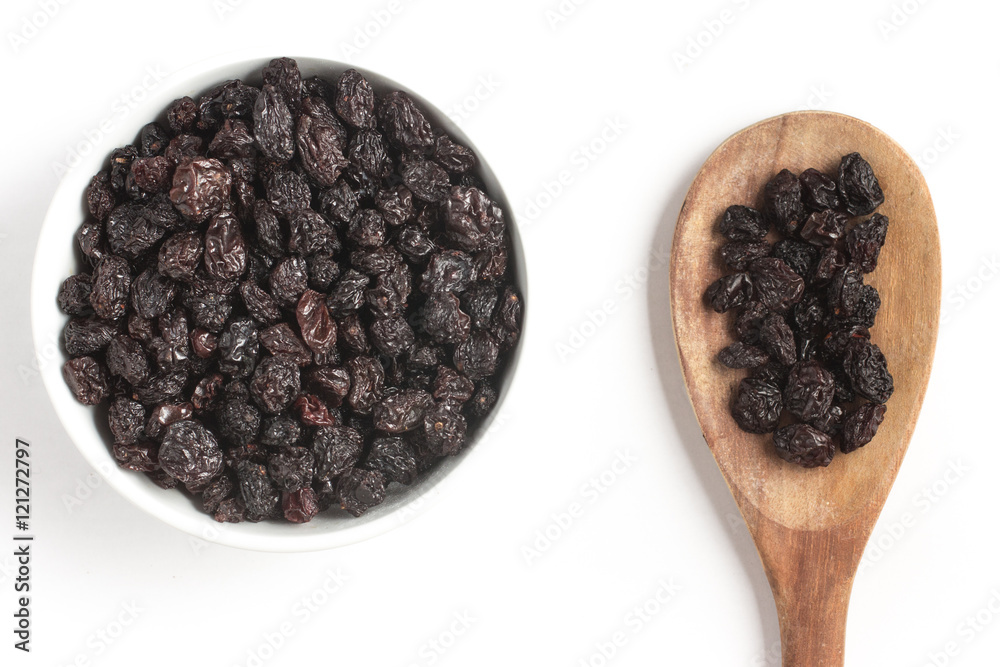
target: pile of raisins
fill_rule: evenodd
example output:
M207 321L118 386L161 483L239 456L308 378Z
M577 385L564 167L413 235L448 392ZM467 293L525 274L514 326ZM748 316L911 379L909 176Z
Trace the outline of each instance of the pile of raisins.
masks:
M772 433L776 452L782 459L806 467L828 466L833 459L838 439L841 451L848 454L872 441L882 420L894 385L885 357L869 337L882 301L875 287L864 284L864 275L874 271L888 230L888 218L874 211L884 202L884 194L870 165L856 152L843 157L836 178L811 168L797 175L784 169L766 184L759 209L738 205L727 208L718 229L728 240L720 250L722 262L734 272L715 281L705 294L710 306L719 313L734 312L733 326L738 340L719 352L718 361L730 368L751 370L737 386L731 408L732 417L743 431L757 434ZM779 240L771 243L766 239L773 227Z
M109 168L95 175L85 193L88 216L77 233L82 270L63 282L57 301L66 315L64 377L78 401L88 405L106 404L114 456L121 467L144 473L163 488L183 487L221 522L280 518L301 523L334 506L357 516L384 500L389 483L410 484L442 457L457 454L496 403L500 371L519 338L523 305L507 263L510 249L503 210L478 179L476 154L434 126L411 96L398 90L379 95L359 72L347 69L337 81L302 77L295 60L280 57L263 68L260 87L240 80L225 81L198 99L175 99L160 121L144 125L136 143L113 151Z

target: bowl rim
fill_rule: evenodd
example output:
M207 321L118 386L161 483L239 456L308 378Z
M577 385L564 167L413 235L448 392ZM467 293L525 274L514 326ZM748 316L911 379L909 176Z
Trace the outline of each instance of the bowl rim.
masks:
M509 265L522 300L522 324L518 342L506 360L495 407L480 425L467 446L456 456L440 461L430 473L359 518L337 518L337 525L328 528L329 519L298 525L275 522L220 524L194 504L187 494L161 489L143 474L119 469L97 425L80 431L80 417L85 415L92 423L96 407L79 405L67 387L60 372L67 357L60 347L62 327L69 318L58 309L55 297L58 287L68 274L46 256L61 244L70 246L69 257L74 255L73 233L83 220L82 195L93 174L103 167L112 148L133 142L143 124L160 117L171 100L196 93L229 78L252 78L271 58L282 57L256 49L241 49L201 60L171 72L131 113L97 141L88 154L62 176L41 223L31 271L30 316L35 357L48 399L70 441L108 485L141 510L188 534L211 543L257 551L286 553L318 551L361 542L409 522L407 509L413 517L424 514L423 507L436 501L454 479L454 471L489 437L515 384L528 326L528 279L525 252L512 207L490 164L480 157L478 168L491 196L504 208L511 251ZM378 88L400 90L412 95L434 124L481 157L481 153L462 129L437 106L399 82L367 68L318 55L292 55L306 76L355 68ZM67 221L73 209L81 213ZM74 257L70 268L78 266Z

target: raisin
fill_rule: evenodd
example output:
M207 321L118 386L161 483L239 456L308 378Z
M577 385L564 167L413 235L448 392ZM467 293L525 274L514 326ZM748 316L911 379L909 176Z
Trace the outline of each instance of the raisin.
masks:
M783 405L782 393L777 384L763 379L745 378L739 383L731 409L732 415L738 426L743 430L750 433L765 433L773 431L777 426Z
M272 59L261 71L261 75L264 84L274 86L293 111L297 111L301 102L303 82L296 60L286 57Z
M201 261L204 249L201 233L194 231L177 233L167 238L161 246L159 251L157 269L159 273L170 278L190 282L195 278L196 270Z
M57 297L58 306L63 313L73 316L85 316L94 313L89 301L92 288L92 275L84 273L69 276L61 285Z
M131 304L132 308L138 316L147 319L152 319L164 314L171 308L177 293L176 284L169 278L159 274L155 269L150 268L146 270L133 280L131 287Z
M720 254L724 263L730 268L739 271L744 271L752 261L769 255L772 250L771 245L766 242L754 242L732 241L720 247Z
M191 401L196 410L208 410L214 408L224 382L224 378L218 373L202 378L197 384L192 392Z
M363 442L361 434L357 431L348 427L318 427L315 433L312 444L312 449L315 459L315 475L318 480L325 481L338 477L353 467L361 457L363 449Z
M375 95L370 83L356 70L348 69L341 76L337 83L335 111L346 122L353 127L361 129L375 127L376 122L375 113Z
M220 502L213 515L214 520L221 523L239 523L245 520L246 516L246 510L240 499L234 498L228 498Z
M484 418L492 411L498 399L498 395L495 389L486 383L480 383L477 388L475 393L466 405L466 408L469 415L475 418Z
M767 362L769 358L768 353L757 347L747 345L739 341L728 346L719 352L718 357L719 362L728 368L737 369L754 368Z
M221 435L232 445L240 446L248 444L256 438L260 428L260 411L243 397L231 397L224 400L216 416L219 422Z
M844 156L841 161L838 174L838 193L845 208L850 215L855 216L871 214L879 206L884 202L884 194L870 164L859 154L855 152Z
M778 456L784 460L807 468L822 467L828 466L831 462L835 453L835 445L833 440L830 436L807 424L795 424L776 430L774 436L774 442Z
M306 367L313 363L313 354L303 341L297 336L288 323L281 322L259 332L259 338L261 345L270 352L273 356L287 359L300 367Z
M460 248L469 252L474 252L489 246L496 246L502 238L505 227L502 211L485 193L474 187L453 186L444 204L445 228L450 241Z
M318 254L331 254L340 251L340 244L334 227L320 214L310 209L304 208L295 211L288 216L290 234L288 248L291 252L306 257Z
M423 201L431 203L440 203L449 198L450 182L448 173L441 166L434 162L423 158L416 157L404 161L400 171L404 184L411 190L414 196Z
M886 410L886 405L878 403L866 403L847 415L844 419L841 440L841 452L849 453L871 442L884 418Z
M747 242L758 242L763 241L768 232L769 226L760 212L750 207L739 205L734 205L726 209L719 223L719 230L724 236L732 241Z
M261 444L270 447L290 447L295 445L302 439L302 427L298 421L284 414L283 414L267 418L262 426L259 438Z
M230 321L218 340L219 370L231 378L248 378L253 373L259 352L259 340L256 324L249 318L237 318Z
M106 221L106 240L112 253L132 259L137 258L155 245L165 235L165 229L153 223L146 217L142 215L143 209L135 204L129 203L120 205L113 210Z
M201 280L195 280L182 294L183 304L191 313L195 325L216 333L220 332L223 328L232 311L232 298L228 295L217 290L215 286Z
M99 261L93 275L92 288L89 301L97 316L105 320L118 320L126 314L129 290L131 285L131 275L128 262L120 257L109 255Z
M254 139L246 125L240 120L227 119L223 123L221 128L216 134L209 145L208 152L213 158L227 159L250 158L255 156L256 150L254 143Z
M381 472L358 469L351 469L339 478L336 488L336 494L342 508L356 517L361 516L364 512L381 503L385 497L385 478Z
M73 318L66 324L63 334L64 345L67 353L72 357L82 356L96 353L107 347L117 330L113 324L100 320L95 319Z
M372 416L373 422L376 428L385 432L397 434L412 430L422 423L424 413L433 406L434 402L430 394L425 391L409 389L387 396L373 407Z
M240 496L246 509L246 519L250 521L260 521L273 516L280 507L280 495L268 475L265 466L246 460L235 462L235 468Z
M359 246L366 248L375 248L384 244L387 237L387 231L384 219L376 209L359 209L351 220L347 229L347 237Z
M82 223L76 234L76 241L84 257L94 266L107 254L102 223L91 219Z
M842 237L846 228L847 216L842 213L831 210L825 210L810 214L806 219L800 231L802 238L814 245L821 246L830 246Z
M164 156L175 166L179 164L187 158L195 158L202 154L204 142L200 137L189 134L180 134L171 140L164 152Z
M145 351L139 342L127 335L116 335L109 343L106 354L107 367L110 373L120 377L133 385L138 385L143 383L149 375L150 370Z
M115 196L111 186L110 172L106 171L101 171L92 178L86 190L85 194L88 210L97 220L102 221L106 219L115 206Z
M146 434L153 438L160 438L164 433L167 427L177 422L188 419L193 415L193 405L190 403L161 403L154 408L151 413L145 428Z
M421 315L421 321L424 331L435 341L439 343L458 343L468 338L471 329L470 325L471 321L469 316L460 309L460 300L455 294L446 292L432 294L424 304Z
M706 291L705 297L715 311L719 313L723 313L746 304L753 295L753 287L748 273L737 273L724 276L712 283Z
M301 422L306 425L313 426L335 426L340 425L339 415L335 412L331 413L327 405L320 399L314 395L306 394L302 394L294 401L294 408Z
M443 365L438 367L436 376L433 383L433 396L436 401L462 405L473 397L475 390L475 383L448 366Z
M455 368L473 380L477 380L494 374L496 368L499 351L499 347L495 339L490 333L483 331L473 331L467 338L456 346L453 356Z
M397 316L379 318L373 322L369 329L369 337L374 346L384 355L388 357L396 357L409 352L415 347L415 333L404 317Z
M811 281L813 285L825 285L831 281L837 274L840 270L846 266L846 260L842 252L838 249L834 247L827 247L822 249L816 262Z
M112 453L118 465L123 469L147 473L157 471L159 467L156 446L149 442L128 445L121 443L114 443Z
M223 475L214 479L207 485L202 493L202 501L203 509L209 513L215 513L220 507L223 502L231 498L234 490L234 485L232 479L227 475Z
M167 126L176 134L189 132L194 128L197 118L198 106L191 97L186 96L175 100L168 107L166 113Z
M312 488L306 487L290 493L282 493L282 512L285 519L289 522L299 524L308 522L320 513L320 507L315 493Z
M318 197L318 210L330 220L336 224L346 224L352 219L358 208L358 202L357 193L341 178L333 187L322 190Z
M277 414L287 409L300 390L301 384L299 367L294 361L281 357L266 357L257 366L250 384L250 390L259 406L268 414Z
M131 177L139 188L149 193L166 192L171 188L174 164L164 156L157 156L153 157L141 158L131 162Z
M182 392L188 380L188 373L182 369L164 370L152 375L142 384L133 388L135 397L143 403L148 405L160 403L178 395Z
M461 298L461 310L468 314L472 326L479 329L488 328L492 320L498 301L497 287L489 283L478 283L463 292Z
M792 414L804 421L809 421L820 418L830 410L834 397L834 379L831 373L824 369L818 361L808 361L794 365L789 374L784 394L784 405Z
M444 250L433 255L421 278L420 290L428 294L444 292L464 292L476 278L476 272L471 257L462 251L454 250Z
M296 309L296 317L305 343L315 354L320 356L330 354L335 348L337 336L336 324L329 314L324 295L312 290L306 290L298 302Z
M893 379L888 370L886 359L878 346L863 338L852 337L844 348L843 368L854 390L862 396L877 403L885 403L894 391Z
M355 354L364 355L370 351L370 344L364 327L357 312L351 311L338 320L338 339L340 343L347 351Z
M280 304L294 307L308 287L308 265L302 257L290 257L279 262L269 276L269 285L271 289L271 293Z
M802 187L798 177L787 169L783 169L768 182L764 188L762 213L765 220L784 234L790 236L798 230L805 217L805 209L802 199Z
M309 286L318 291L324 291L328 290L330 286L340 275L340 263L330 255L322 254L307 257L307 264L309 280Z
M376 179L381 179L390 175L393 170L393 162L387 145L382 134L373 130L361 130L352 138L347 148L347 159L358 171Z
M339 406L350 390L351 384L351 378L349 373L345 368L319 367L312 370L307 378L309 386L335 407Z
M785 262L795 273L804 278L813 274L820 253L816 247L810 244L791 239L784 239L773 245L772 256Z
M376 194L375 200L376 206L381 213L386 223L392 227L400 227L413 219L415 214L412 192L404 186L400 185L395 187L381 190Z
M852 262L858 265L864 273L868 273L875 270L880 252L885 242L888 228L888 218L880 214L875 214L870 219L856 224L846 236L846 248Z
M519 339L524 305L508 274L509 250L504 210L475 173L477 155L434 127L410 95L396 91L380 97L355 69L332 82L315 76L304 81L295 60L277 57L261 70L262 88L235 79L218 83L199 98L181 97L166 108L163 122L144 125L134 144L118 148L85 188L85 219L75 234L84 267L61 284L56 303L69 318L64 330L66 383L79 401L94 405L110 398L107 420L118 466L141 472L157 485L200 495L203 509L221 523L281 519L300 524L335 504L357 515L382 501L388 482L411 484L440 457L457 453L497 403L497 370ZM766 242L729 251L745 266L769 251ZM867 321L872 311L864 295L850 321Z
M410 484L415 480L418 473L417 459L414 450L402 437L380 437L373 440L370 450L361 466L368 470L372 470L382 473L388 481L404 484Z
M811 168L802 172L799 177L802 187L802 200L808 211L820 211L839 208L840 202L837 191L837 183L831 178L815 169Z
M347 362L347 368L351 378L351 388L345 400L356 413L364 415L370 414L372 407L382 398L385 373L380 363L373 357L359 356Z
M254 137L258 148L268 159L278 162L288 162L294 155L295 149L293 117L286 100L275 86L265 84L255 102L253 114Z
M327 299L328 308L336 313L343 313L359 309L364 302L365 289L370 281L369 277L353 269L348 269L337 282Z
M477 163L474 152L464 146L453 141L445 135L439 135L435 141L433 156L435 161L453 174L464 174L473 169Z
M214 435L199 422L192 420L180 420L167 427L158 454L159 464L163 471L178 481L185 484L199 484L208 482L222 471L223 461L222 451Z
M810 425L832 437L841 432L844 418L844 410L839 406L835 404L823 415L810 421Z
M109 427L115 442L125 445L132 445L137 443L143 434L146 417L146 411L142 404L123 396L118 396L111 402L108 412Z
M751 262L749 270L755 298L759 299L766 307L776 312L785 312L803 297L805 286L802 277L789 268L784 262L776 258L763 258Z
M170 193L170 200L179 212L195 222L201 222L220 212L229 198L232 185L232 178L225 166L215 158L185 159L176 168Z
M760 302L752 301L740 309L734 321L734 327L738 337L741 341L747 345L756 345L760 344L761 329L764 319L771 313Z
M298 121L296 129L296 140L302 166L318 185L325 187L333 186L341 172L348 164L342 140L343 130L326 105L320 98L308 97L301 102L303 112Z
M378 110L379 120L395 145L411 151L416 151L427 148L433 145L434 141L433 131L428 121L411 96L401 91L393 91L384 96Z
M416 262L423 261L437 251L438 247L430 237L422 230L418 227L407 225L402 228L399 233L396 241L398 249L412 260Z
M428 449L436 456L444 456L455 455L464 447L466 440L467 423L463 415L452 406L446 403L438 403L424 413L423 420L423 440Z
M311 484L315 469L315 461L313 453L309 449L302 447L285 447L276 453L268 457L268 472L276 487L283 492L289 493L297 491Z

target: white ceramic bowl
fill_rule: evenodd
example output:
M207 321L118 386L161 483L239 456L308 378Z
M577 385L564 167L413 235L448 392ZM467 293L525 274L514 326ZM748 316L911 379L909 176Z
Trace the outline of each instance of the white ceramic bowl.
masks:
M460 455L445 459L425 477L408 488L394 484L384 503L356 519L341 512L324 512L307 524L297 525L281 522L219 524L201 510L189 496L177 490L163 490L141 474L117 468L96 409L77 403L60 374L66 354L56 348L67 318L57 307L56 294L63 280L77 270L74 234L86 215L82 196L91 176L104 167L112 149L135 141L142 124L161 117L169 102L186 94L196 98L224 79L242 78L259 84L259 72L271 57L231 56L206 61L169 76L126 119L104 136L64 178L55 195L43 223L36 252L31 291L33 336L42 376L53 406L68 434L88 462L106 478L108 484L140 508L171 525L200 538L225 545L262 551L295 552L319 550L358 542L405 523L418 506L422 513L429 501L440 495L438 486L460 466L490 423L483 423L471 437L472 442ZM522 249L509 204L488 164L481 160L480 175L491 193L506 210L512 245L511 267L521 295L526 297L526 276ZM401 89L414 96L431 119L458 141L476 150L466 136L442 113L410 90L377 74L358 68L380 93ZM335 80L349 65L322 59L296 58L304 77L318 75ZM521 344L508 362L493 417L497 414L514 378Z

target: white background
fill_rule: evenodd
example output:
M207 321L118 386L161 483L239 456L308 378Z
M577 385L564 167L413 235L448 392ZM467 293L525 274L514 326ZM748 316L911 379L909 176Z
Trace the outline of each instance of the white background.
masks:
M12 557L0 549L0 664L246 664L287 665L776 665L777 621L761 566L687 404L670 335L664 256L685 190L704 159L726 136L755 121L792 109L823 108L855 115L885 130L921 161L937 208L944 258L944 317L933 375L916 435L857 576L848 625L847 664L859 665L997 665L1000 638L1000 580L996 470L1000 462L997 433L998 168L996 3L891 1L646 3L591 0L554 24L552 2L432 0L341 2L50 0L52 18L40 17L42 0L6 0L2 10L0 294L1 517L13 517L12 449L15 436L32 441L34 469L33 653L12 650ZM244 552L193 539L144 515L98 480L56 421L33 364L28 305L29 278L37 231L58 179L53 167L140 86L149 67L170 73L204 57L246 47L351 61L400 81L447 111L464 104L460 124L493 166L521 222L529 272L529 324L516 392L508 397L503 430L462 466L445 495L413 521L363 544L321 553L284 555ZM584 511L536 557L525 557L539 535L575 502ZM663 581L680 590L639 622L632 609L655 598ZM621 128L599 155L586 159L579 149L597 139L609 122ZM622 455L632 462L602 490L589 484ZM577 351L558 353L593 315L600 323ZM562 169L573 180L555 199L538 198ZM618 631L627 641L604 663L598 648ZM331 571L348 577L336 594L318 594ZM283 626L292 631L275 652L265 642ZM683 67L675 60L694 40L704 44ZM300 600L314 595L324 602L305 615ZM116 121L138 127L147 119L126 113ZM895 220L892 235L906 234L906 220ZM609 300L614 313L594 316Z

